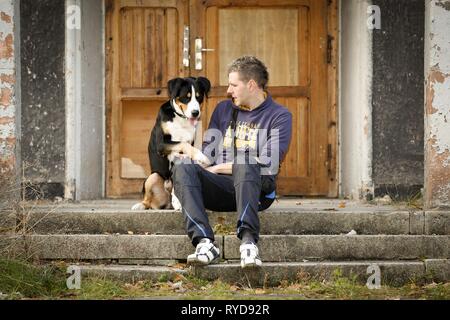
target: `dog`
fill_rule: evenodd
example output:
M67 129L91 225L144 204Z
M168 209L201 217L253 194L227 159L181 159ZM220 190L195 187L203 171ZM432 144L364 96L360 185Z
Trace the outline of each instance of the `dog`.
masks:
M181 205L173 193L170 169L176 157L188 157L205 167L209 165L209 159L199 150L193 147L197 127L201 114L201 106L211 87L210 81L206 77L175 78L169 81L167 86L169 98L160 108L155 125L152 129L148 146L148 152L150 164L152 170L151 174L144 183L142 192L144 197L143 201L134 205L131 210L162 209L181 209Z

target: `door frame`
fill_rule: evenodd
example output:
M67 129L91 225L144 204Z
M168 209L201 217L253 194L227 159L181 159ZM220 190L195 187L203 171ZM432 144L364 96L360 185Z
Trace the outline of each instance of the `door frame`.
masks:
M327 27L328 39L324 39L324 43L327 47L328 64L327 68L328 90L327 104L328 134L328 144L326 152L326 162L328 170L328 197L333 198L338 196L339 179L338 174L339 159L338 150L338 128L339 124L338 113L338 91L339 31L339 0L328 0L327 13ZM112 99L113 81L112 77L113 57L111 45L113 16L111 8L115 0L105 0L105 79L106 131L105 141L106 141L106 161L104 169L106 173L106 193L107 197L116 197L111 192L111 186L109 182L112 172L111 168L113 159L111 159L112 113ZM190 31L191 48L195 48L195 36L198 32L199 24L204 22L190 23ZM189 11L198 10L196 1L190 1L189 7ZM191 52L190 57L191 57L190 66L194 65L195 55ZM309 0L302 0L298 1L292 0L296 4L304 2L309 4ZM191 76L199 76L192 67L191 72ZM255 1L245 1L250 3Z
M327 18L328 32L328 56L329 60L328 67L328 117L329 121L328 136L328 171L329 187L328 198L337 198L339 194L339 183L340 179L339 174L339 161L340 157L339 152L339 137L338 135L340 122L339 121L339 82L340 36L339 32L340 6L340 0L328 0L328 14Z

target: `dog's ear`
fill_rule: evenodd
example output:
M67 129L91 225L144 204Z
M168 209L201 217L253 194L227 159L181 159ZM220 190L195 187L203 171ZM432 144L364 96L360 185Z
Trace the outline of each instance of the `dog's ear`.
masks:
M207 78L203 77L198 77L196 81L201 90L203 91L206 96L207 98L208 96L208 94L211 88L211 84L209 80Z
M176 97L177 95L181 86L184 81L182 78L176 78L169 80L167 86L168 90L168 94L171 99L177 98Z

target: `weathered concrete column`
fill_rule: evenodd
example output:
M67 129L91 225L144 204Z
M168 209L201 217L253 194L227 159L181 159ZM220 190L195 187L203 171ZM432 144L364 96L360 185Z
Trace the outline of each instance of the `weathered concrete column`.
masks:
M0 174L13 171L16 167L17 159L16 155L17 129L16 116L17 108L17 102L16 95L17 87L16 76L15 45L14 0L0 0Z
M426 0L425 35L425 77L426 81L425 114L425 204L427 208L450 207L450 31L450 0Z
M341 75L340 138L340 164L341 196L349 197L355 199L369 199L373 194L372 165L373 161L372 134L372 76L373 72L372 41L373 32L367 26L367 13L371 0L360 0L354 1L342 0L341 5L341 14L343 18L341 24L341 60L340 71Z

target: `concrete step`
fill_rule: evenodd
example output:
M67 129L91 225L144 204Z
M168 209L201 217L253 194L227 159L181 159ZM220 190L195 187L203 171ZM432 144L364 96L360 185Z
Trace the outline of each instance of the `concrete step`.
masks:
M449 258L450 236L422 236L418 235L414 236L404 235L371 235L349 236L327 235L293 236L281 236L273 235L261 237L259 245L261 257L267 261L302 261L302 259L311 260L375 260L379 259L388 260L408 260L428 258ZM224 259L239 259L240 255L239 248L240 244L240 240L232 236L224 236Z
M450 235L450 212L397 211L365 208L351 210L333 209L329 211L319 210L285 209L271 210L260 213L261 225L261 234L273 235L282 234L291 234L295 235L308 234L346 234L354 229L358 234L374 235L381 234L401 235L405 234L435 234ZM43 208L27 213L27 228L37 234L100 234L111 233L127 234L131 232L135 234L156 234L185 235L184 219L181 213L167 210L159 211L134 211L92 207L88 208L49 209ZM210 212L209 217L212 226L217 226L228 232L234 232L236 225L236 213L232 212L228 213Z
M370 276L375 273L372 269L368 271L369 266L379 266L381 285L388 285L399 286L407 284L413 281L431 281L442 282L450 280L450 260L427 260L423 261L338 261L282 263L264 263L262 267L248 271L243 270L238 263L224 263L212 265L205 267L188 268L176 267L145 266L107 265L80 265L81 275L85 277L91 276L105 277L133 282L143 280L149 280L156 281L164 279L178 281L188 274L199 278L212 281L218 279L228 283L249 286L277 286L284 281L290 282L313 279L320 281L333 279L337 273L347 277L354 277L357 282L365 284Z
M259 243L260 253L263 261L279 262L311 260L394 260L445 259L449 258L450 236L404 235L365 235L351 236L329 235L304 235L300 236L292 235L266 235L261 237ZM14 247L16 251L26 247L28 256L32 255L45 260L59 259L82 260L123 259L166 259L185 260L188 254L192 253L194 249L187 236L175 235L28 235L23 237L11 236L0 236L0 250L6 246ZM239 240L234 236L217 236L216 241L221 251L222 257L227 260L239 259Z
M174 279L175 275L187 275L191 273L189 269L164 266L151 266L143 265L145 266L133 265L116 265L110 264L108 265L78 265L82 277L105 277L118 280L134 282L144 280L159 281L167 279L168 280Z

